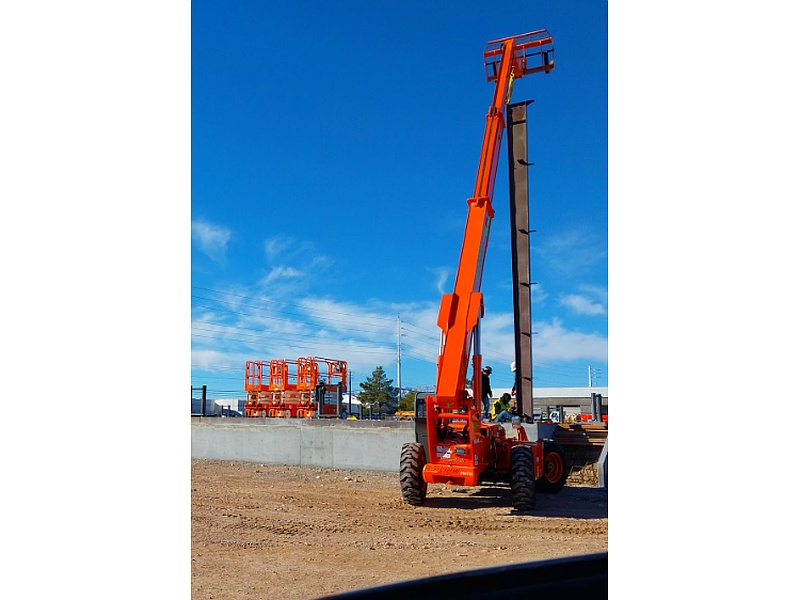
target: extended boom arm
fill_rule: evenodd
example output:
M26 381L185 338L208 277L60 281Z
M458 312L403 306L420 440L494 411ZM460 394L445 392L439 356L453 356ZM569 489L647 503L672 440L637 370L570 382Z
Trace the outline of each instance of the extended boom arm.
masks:
M504 114L511 95L514 79L530 73L541 72L549 73L555 66L552 37L546 30L490 41L484 53L484 59L488 81L495 81L495 93L488 113L474 193L467 201L468 213L461 253L453 293L443 295L438 318L438 325L442 330L440 353L438 360L435 405L439 410L458 411L466 408L466 377L471 348L474 343L472 387L475 409L479 410L481 395L481 364L479 324L483 314L483 299L480 290L491 221L494 215L492 199L503 132L505 128Z

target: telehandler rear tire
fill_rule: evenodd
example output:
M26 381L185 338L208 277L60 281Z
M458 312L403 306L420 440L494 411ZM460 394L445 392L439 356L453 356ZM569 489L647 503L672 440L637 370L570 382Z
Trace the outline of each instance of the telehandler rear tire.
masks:
M568 471L563 448L556 440L543 440L544 468L545 472L543 476L536 480L536 488L538 492L550 494L558 493L565 485L568 475Z
M535 509L535 493L533 453L528 445L522 444L511 447L510 468L510 483L513 509L522 511L529 511Z
M403 501L408 504L415 506L422 506L426 498L427 490L427 483L424 481L422 472L426 461L424 448L421 443L413 442L403 444L401 453L400 466L400 482Z

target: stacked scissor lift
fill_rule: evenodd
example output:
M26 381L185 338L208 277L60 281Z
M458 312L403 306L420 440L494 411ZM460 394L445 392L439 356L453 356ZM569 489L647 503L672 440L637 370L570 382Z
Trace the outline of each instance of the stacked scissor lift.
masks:
M343 394L347 389L347 363L341 360L318 357L301 357L295 360L279 359L267 361L250 361L246 362L245 387L247 398L245 405L245 417L280 418L305 418L336 417L340 416Z

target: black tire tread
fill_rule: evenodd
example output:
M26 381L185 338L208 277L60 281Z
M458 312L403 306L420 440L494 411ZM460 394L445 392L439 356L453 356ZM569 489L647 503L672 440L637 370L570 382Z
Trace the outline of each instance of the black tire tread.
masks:
M408 442L402 445L400 464L400 478L401 492L404 503L414 506L423 506L427 493L427 484L423 479L422 472L426 461L424 448L419 442Z
M528 445L520 444L511 448L510 475L510 483L513 509L522 511L529 511L535 509L535 493L533 453Z

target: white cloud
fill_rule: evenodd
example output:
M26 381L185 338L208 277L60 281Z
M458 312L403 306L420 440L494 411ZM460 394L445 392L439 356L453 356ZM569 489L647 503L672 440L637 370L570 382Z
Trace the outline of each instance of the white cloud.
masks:
M276 236L271 238L265 239L264 246L265 253L269 259L281 258L295 246L296 246L296 242L293 238L286 236Z
M593 360L606 362L608 357L608 341L606 337L597 333L588 333L566 330L559 319L555 318L549 323L537 323L535 327L537 334L534 339L534 349L535 361L547 363L548 362L568 361L581 359L586 360Z
M435 279L435 286L437 291L442 294L448 293L453 290L445 290L445 284L447 283L449 276L449 269L443 268L429 268L428 270L434 275Z
M603 305L607 305L608 301L608 292L606 288L596 285L584 284L586 285L579 286L579 288L582 292L591 297L594 298Z
M586 297L576 294L569 294L560 299L560 305L568 308L579 315L585 315L594 316L606 314L606 308L601 304L597 303Z
M220 261L224 259L228 243L231 237L231 231L225 227L219 226L203 221L192 221L192 239L197 242L199 250L215 261Z
M396 318L400 317L401 345L403 359L417 359L435 365L439 341L439 330L436 324L439 304L427 303L399 304L395 303L371 302L359 304L316 298L305 298L299 302L299 306L306 315L312 327L318 327L315 341L329 348L341 348L345 356L349 356L362 369L371 364L369 372L379 363L388 369L396 362L398 323Z
M264 285L287 280L295 280L300 278L304 275L302 272L292 267L286 266L278 266L273 268L270 272L260 283Z
M203 349L193 349L191 352L191 363L194 368L209 370L214 370L225 364L230 362L230 354L226 352L222 351Z
M607 262L607 251L604 241L595 232L578 230L560 233L540 234L539 243L531 248L539 260L543 261L555 270L563 274L574 273L593 269L596 265Z
M561 320L555 318L550 322L534 322L534 359L536 363L557 363L578 360L607 361L608 349L608 341L604 335L597 333L585 333L564 328ZM503 381L500 377L509 377L506 366L514 359L515 351L513 313L494 313L483 319L481 327L483 364L490 364L497 371L498 381Z
M335 264L335 260L327 255L318 253L312 241L302 240L292 236L279 235L268 238L264 241L264 252L271 269L267 276L263 278L258 282L260 286L271 285L271 293L295 296L308 289L308 282L303 278L309 273L314 273L317 282L324 278L325 274L331 272ZM300 265L300 267L291 266L292 264ZM277 285L281 288L273 287Z
M193 314L192 331L193 342L192 361L194 369L217 370L231 379L231 389L238 389L245 360L295 359L301 356L322 356L345 360L355 375L354 385L372 372L376 365L382 365L392 379L396 378L398 315L400 324L404 385L432 384L435 380L440 331L436 324L439 308L438 301L402 304L376 301L342 302L327 298L293 296L289 301L282 301L275 290L302 279L304 274L292 267L280 266L274 268L266 279L272 281L268 296L242 290L212 293L201 301L205 306ZM607 339L604 335L567 330L559 320L535 324L535 361L540 364L574 360L605 361L607 356ZM510 386L511 376L507 366L514 357L513 313L493 313L482 321L482 352L485 362L497 369L497 384Z
M335 260L329 256L323 255L315 255L311 260L309 264L309 268L313 271L318 272L323 270L330 269L334 266Z
M270 261L278 260L285 263L289 257L302 256L304 261L310 255L315 254L315 246L312 241L299 239L292 236L278 235L265 239L264 244L264 250L267 257ZM324 257L317 256L314 260L319 260Z
M299 301L300 308L306 313L308 318L312 320L329 331L340 332L349 335L355 334L359 337L374 340L383 340L392 339L392 334L396 334L396 316L391 316L392 307L389 305L376 308L350 303L318 298L306 298Z

